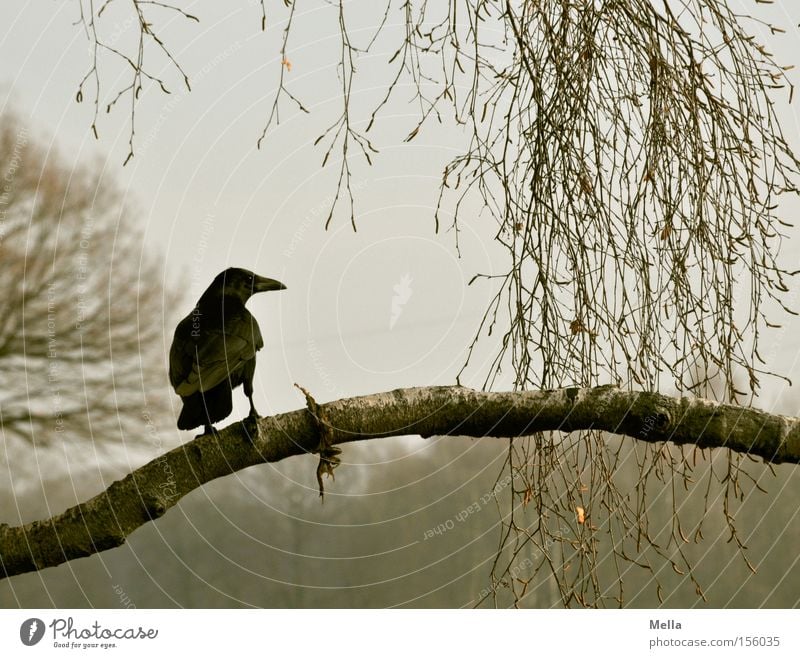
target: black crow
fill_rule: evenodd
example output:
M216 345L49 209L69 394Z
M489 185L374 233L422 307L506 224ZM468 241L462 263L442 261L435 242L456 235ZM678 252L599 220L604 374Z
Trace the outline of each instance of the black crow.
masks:
M253 379L256 362L256 352L263 347L263 341L257 321L244 306L247 301L254 293L287 289L280 281L262 277L242 268L229 268L219 274L203 294L190 314L179 323L175 331L169 358L169 375L172 386L184 403L177 422L178 429L187 430L203 425L205 434L214 432L213 424L227 417L232 412L232 390L241 384L250 403L250 418L258 417L253 401Z

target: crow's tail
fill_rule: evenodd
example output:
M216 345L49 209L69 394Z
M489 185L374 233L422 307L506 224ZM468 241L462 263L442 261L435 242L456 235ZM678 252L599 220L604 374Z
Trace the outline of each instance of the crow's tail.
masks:
M178 429L189 430L205 424L211 425L227 417L232 412L232 394L230 386L225 382L205 392L198 392L182 398L183 406L177 422Z

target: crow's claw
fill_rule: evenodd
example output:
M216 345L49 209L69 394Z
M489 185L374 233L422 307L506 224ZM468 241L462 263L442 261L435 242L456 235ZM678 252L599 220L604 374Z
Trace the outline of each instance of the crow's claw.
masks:
M249 443L253 445L260 435L259 424L258 426L259 415L250 413L242 422L245 430L245 434Z
M218 431L214 426L210 424L206 424L202 433L194 436L195 439L208 435L213 435L217 437L219 436Z

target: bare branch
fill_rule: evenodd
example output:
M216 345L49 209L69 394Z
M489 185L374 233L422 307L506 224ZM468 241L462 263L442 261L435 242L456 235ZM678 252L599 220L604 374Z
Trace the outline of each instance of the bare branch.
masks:
M158 86L163 94L171 93L164 79L149 72L149 62L155 58L150 51L155 49L169 64L171 69L178 73L184 85L190 90L189 76L159 35L149 15L145 13L145 7L150 7L157 11L172 13L192 22L199 22L199 18L174 5L153 0L130 0L126 22L135 23L138 33L137 45L129 55L115 45L115 41L104 37L101 23L105 12L114 0L106 0L98 8L94 0L77 0L79 8L79 22L83 27L88 41L91 54L91 63L87 72L79 84L75 100L80 103L85 99L87 82L92 81L93 116L91 126L94 136L98 138L98 124L101 96L100 61L104 53L111 55L129 69L129 82L118 88L112 99L104 104L106 113L110 113L121 99L128 97L130 104L129 150L123 164L127 164L134 155L136 119L136 111L143 88L143 82L148 81Z
M800 463L800 420L694 398L673 398L659 394L632 392L607 386L590 389L571 388L549 391L490 393L459 387L437 387L402 389L319 405L321 414L328 420L332 444L410 434L428 437L435 435L517 437L547 430L569 432L588 429L608 431L652 443L693 444L700 448L725 448L754 455L773 463ZM232 424L215 435L203 435L159 457L109 487L105 492L51 519L14 527L0 524L0 561L6 577L55 565L121 545L134 529L161 516L185 495L205 483L256 464L279 461L291 456L315 452L319 444L318 426L308 411L304 409L258 420L258 434L252 442L243 423Z

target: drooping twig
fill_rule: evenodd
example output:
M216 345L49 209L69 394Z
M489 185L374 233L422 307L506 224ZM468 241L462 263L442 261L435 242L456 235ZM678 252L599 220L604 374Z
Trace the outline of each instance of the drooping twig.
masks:
M322 476L327 475L334 480L334 469L342 462L338 456L342 450L332 444L332 433L330 425L324 411L316 401L308 390L299 385L294 385L304 394L309 412L314 419L320 437L318 451L320 458L316 473L320 498L324 499L324 488Z

